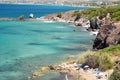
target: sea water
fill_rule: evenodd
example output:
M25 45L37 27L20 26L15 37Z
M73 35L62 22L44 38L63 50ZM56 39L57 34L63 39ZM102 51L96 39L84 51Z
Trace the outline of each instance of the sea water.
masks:
M0 17L7 17L12 18L10 17L14 18L12 17L16 18L20 16L20 15L24 15L24 17L28 18L30 13L33 13L35 18L43 16L47 14L58 13L59 12L63 12L71 10L81 10L89 8L87 7L78 7L64 6L59 6L55 5L57 6L47 5L34 5L26 4L28 5L24 4L0 4Z
M84 30L84 28L76 27L75 27L72 25L66 23L54 22L50 22L35 20L27 20L25 21L0 21L0 80L27 80L27 77L31 75L34 71L40 69L40 67L54 64L58 64L65 60L66 60L69 55L76 55L83 52L88 50L91 49L92 41L90 40L94 38L94 36L90 36L90 33ZM50 72L52 73L48 73L42 77L39 77L32 80L64 80L65 78L60 75L61 74L54 72ZM0 16L2 16L1 13ZM12 14L11 17L13 17Z

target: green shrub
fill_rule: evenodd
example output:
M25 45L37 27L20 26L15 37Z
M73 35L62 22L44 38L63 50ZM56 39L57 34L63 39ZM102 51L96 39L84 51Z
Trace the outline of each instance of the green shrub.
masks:
M90 19L94 17L101 16L105 17L107 13L110 13L113 20L115 21L119 21L120 19L120 7L119 6L116 6L112 7L105 7L97 8L93 8L81 11L81 15L86 17L86 18ZM76 13L77 13L77 12L76 11Z
M115 70L110 77L109 80L120 80L120 70Z
M86 59L84 64L86 64L90 66L92 68L97 68L99 65L97 59L97 57L93 55L87 55L86 57L85 55L85 59Z
M114 62L113 62L108 54L103 54L97 53L99 54L95 53L91 53L93 54L87 54L83 56L79 57L78 61L76 62L81 63L84 65L88 65L92 68L99 68L99 70L103 71L113 68L114 64Z
M81 17L81 13L78 9L77 11L74 11L72 15L72 17L77 16L77 17Z
M113 68L114 64L114 63L111 59L109 55L110 54L105 54L105 53L101 55L99 53L97 56L98 59L97 62L99 70L103 71Z
M116 55L120 53L120 44L114 46L112 46L101 50L96 53L104 54L105 53L111 55L111 56Z
M78 63L82 63L80 64L86 65L86 64L93 68L99 68L99 70L103 71L113 68L115 64L115 60L111 59L116 56L119 58L120 58L120 45L115 45L117 46L112 46L101 50L96 52L88 51L87 52L82 54L83 55L79 55L77 62Z
M86 59L84 58L88 55L92 55L94 53L91 51L87 51L77 56L77 63L81 63L81 64L85 63Z

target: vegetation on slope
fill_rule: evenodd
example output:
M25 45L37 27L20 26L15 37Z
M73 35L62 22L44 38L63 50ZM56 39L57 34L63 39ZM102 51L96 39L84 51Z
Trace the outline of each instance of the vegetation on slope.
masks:
M86 64L93 68L99 68L99 70L103 71L113 68L115 65L115 61L119 59L120 57L120 45L115 45L117 46L112 46L96 52L93 52L89 51L84 54L80 55L78 58L77 63L82 63L83 65L87 65Z
M116 68L113 73L110 77L109 80L120 80L120 69L116 70Z
M99 16L105 17L107 13L110 13L112 18L112 20L116 21L120 21L120 7L118 6L113 6L115 7L112 6L110 7L105 7L97 8L93 8L81 11L74 11L74 12L72 16L79 16L77 15L81 16L79 15L86 17L87 19L91 19L91 18Z

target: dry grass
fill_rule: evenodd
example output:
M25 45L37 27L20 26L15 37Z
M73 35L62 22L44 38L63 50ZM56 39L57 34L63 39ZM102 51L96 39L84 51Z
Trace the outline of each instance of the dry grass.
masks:
M96 52L90 51L88 51L84 53L77 56L77 61L75 62L83 64L83 66L87 64L88 65L92 68L99 68L99 70L103 71L113 68L115 64L115 61L120 60L120 45L115 45L117 46L112 46L104 49Z

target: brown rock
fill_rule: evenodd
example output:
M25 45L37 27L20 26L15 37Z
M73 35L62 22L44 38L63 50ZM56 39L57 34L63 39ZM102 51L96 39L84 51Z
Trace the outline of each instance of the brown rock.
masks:
M75 26L82 26L82 24L80 23L75 23Z
M75 19L76 18L72 16L72 15L74 11L69 11L62 13L60 18L58 15L58 13L54 14L51 14L44 16L44 19L56 21L59 19L56 20L56 18L59 18L66 21L74 21Z
M47 66L45 67L43 67L41 68L42 72L47 72L51 69Z
M20 20L24 20L24 15L21 15L21 17L20 15L18 19Z
M95 40L94 39L93 49L102 49L106 47L108 47L112 45L115 45L120 43L120 22L115 22L115 23L103 25L99 31L99 32Z
M43 76L43 73L39 72L35 72L33 73L31 78L34 78Z

